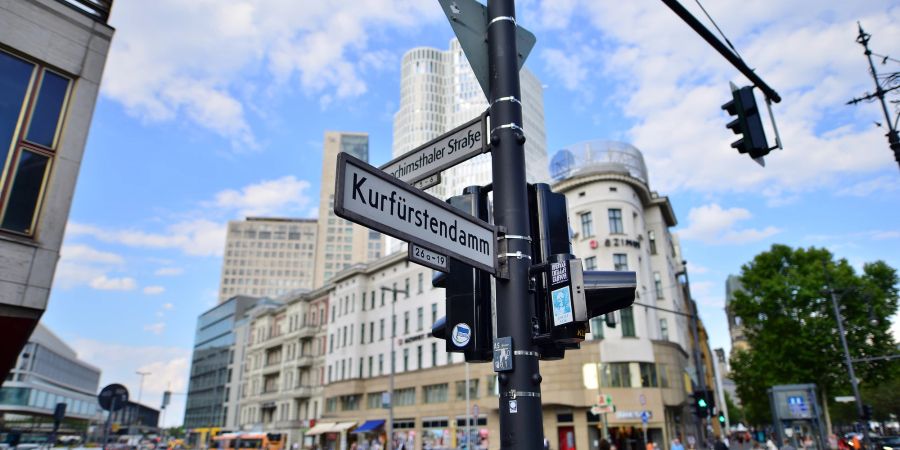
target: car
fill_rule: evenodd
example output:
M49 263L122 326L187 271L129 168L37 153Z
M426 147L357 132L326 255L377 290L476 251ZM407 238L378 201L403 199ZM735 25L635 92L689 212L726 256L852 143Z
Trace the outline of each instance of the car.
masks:
M888 436L884 437L876 437L872 439L876 450L900 450L900 436Z

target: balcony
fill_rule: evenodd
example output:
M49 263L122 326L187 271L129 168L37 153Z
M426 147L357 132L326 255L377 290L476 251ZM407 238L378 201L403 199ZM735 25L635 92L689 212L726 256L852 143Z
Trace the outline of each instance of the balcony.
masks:
M301 339L310 339L314 337L319 331L318 327L304 326L306 327L302 327L296 332L298 337Z
M112 6L113 0L57 0L61 3L101 23L107 23Z
M299 367L308 367L313 365L314 363L314 357L309 355L305 355L298 357L296 361L296 365Z

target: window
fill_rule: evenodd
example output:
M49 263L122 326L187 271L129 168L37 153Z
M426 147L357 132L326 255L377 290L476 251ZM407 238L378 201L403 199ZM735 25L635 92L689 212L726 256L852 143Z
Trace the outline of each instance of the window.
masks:
M657 254L656 240L655 236L655 232L653 230L649 230L651 231L648 231L648 238L650 250L651 254Z
M423 293L423 273L419 273L418 276L418 292L419 294Z
M610 234L619 234L623 233L622 214L620 209L608 209L609 221Z
M361 332L360 340L360 344L365 344L365 330L366 324L364 323L362 323L360 328Z
M593 339L600 340L598 339L603 339L604 316L599 316L591 319L590 323L590 327Z
M380 328L379 333L380 337L379 340L384 340L385 332L385 319L381 318L383 319L380 319Z
M653 363L647 363L641 362L639 364L641 380L641 387L658 387L657 379L656 374L656 365Z
M409 334L410 316L410 315L409 311L405 311L404 314L404 334Z
M361 307L362 311L366 311L366 292L363 292L362 295Z
M633 309L630 305L629 307L624 309L620 310L620 315L622 328L622 337L636 337L634 321Z
M410 282L409 278L405 278L405 298L408 299L410 295Z
M669 340L668 329L667 319L661 317L660 322L660 335L661 339L667 341Z
M437 344L433 342L431 344L431 363L432 367L438 366L437 365Z
M584 259L584 262L585 270L596 270L596 257L591 256L593 257L588 257Z
M372 392L367 394L367 409L380 409L382 406L382 396L385 392Z
M403 371L405 372L409 371L409 349L404 347L403 352Z
M447 402L448 398L448 383L444 383L440 384L430 385L423 386L424 403L440 403Z
M664 299L663 293L663 289L662 285L661 276L659 272L654 272L654 281L656 297L659 301Z
M416 369L422 369L423 367L423 348L420 344L417 348L417 362Z
M378 371L379 375L383 375L384 371L384 355L379 353L378 358Z
M0 200L0 229L20 234L33 235L45 187L59 142L60 130L70 92L71 80L36 64L0 51L0 144Z
M356 394L352 395L340 396L341 410L346 411L351 411L360 409L361 398L361 394Z
M394 402L395 406L406 406L415 405L415 388L407 388L403 389L398 389L394 390Z
M628 271L627 254L614 254L613 256L614 270L619 271Z
M581 224L582 233L582 237L588 237L593 236L592 216L590 211L579 215Z
M630 363L600 363L601 387L631 387Z
M664 364L658 364L657 368L659 379L659 383L660 387L665 388L669 388L668 365Z
M437 319L438 308L437 303L433 303L431 309L431 322L432 324L436 323Z
M417 331L419 331L423 330L424 323L424 308L422 307L418 307L417 312Z
M465 388L466 384L465 380L455 381L456 393L456 401L464 401L466 398L466 390ZM478 387L479 379L477 378L470 378L469 383L469 399L479 399L479 391Z

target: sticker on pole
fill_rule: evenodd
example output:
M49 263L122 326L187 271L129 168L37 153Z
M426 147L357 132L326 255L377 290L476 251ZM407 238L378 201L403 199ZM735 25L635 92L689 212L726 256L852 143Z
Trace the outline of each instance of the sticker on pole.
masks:
M575 321L574 320L572 304L570 291L568 286L564 286L551 292L554 325L558 326Z
M493 356L494 372L505 372L513 370L512 349L512 337L506 336L508 337L499 337L494 340L493 351Z
M470 326L464 323L460 323L454 326L452 334L452 341L455 346L460 347L464 347L469 344L471 337L471 330Z
M517 400L509 400L508 405L509 403L509 413L514 414L518 413L517 404Z

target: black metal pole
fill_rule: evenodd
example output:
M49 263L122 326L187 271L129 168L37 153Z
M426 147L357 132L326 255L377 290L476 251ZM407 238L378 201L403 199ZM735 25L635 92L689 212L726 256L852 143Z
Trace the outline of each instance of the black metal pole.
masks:
M764 93L766 97L776 103L781 101L780 95L768 85L739 57L726 46L710 31L686 9L676 0L661 0L681 18L717 51L756 86Z
M496 297L497 337L512 337L513 355L513 371L499 373L500 448L505 449L538 450L542 448L543 434L538 351L532 340L531 327L534 305L528 289L528 274L531 263L530 241L522 238L530 235L529 212L525 172L524 141L519 73L516 40L516 29L514 0L488 0L488 47L489 61L492 162L495 224L506 229L507 255L521 252L519 257L500 255L507 264L509 279L496 279Z
M868 45L871 35L865 33L858 21L859 34L857 40L865 49L864 53L867 57L870 68L870 72L876 87L875 95L880 101L888 130L887 136L889 141L889 145L894 153L895 159L900 165L900 136L894 126L893 121L886 104L885 99L885 91L880 84L877 71L872 60L872 53Z

